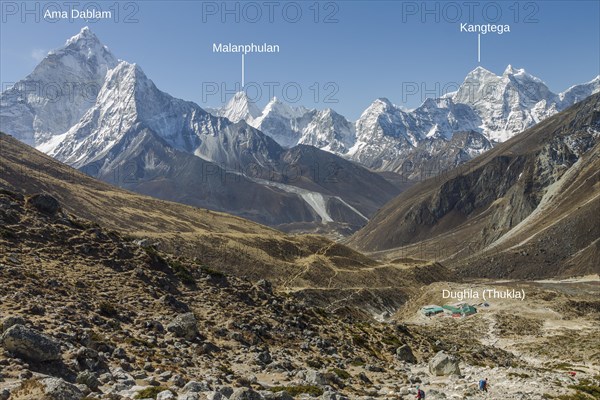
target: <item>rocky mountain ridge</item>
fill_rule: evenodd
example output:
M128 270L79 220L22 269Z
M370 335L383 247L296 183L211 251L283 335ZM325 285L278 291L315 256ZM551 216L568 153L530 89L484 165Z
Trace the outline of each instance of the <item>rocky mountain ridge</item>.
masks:
M595 94L559 114L551 117L469 162L437 177L413 186L383 208L368 224L351 239L350 243L362 250L378 251L386 250L393 259L395 251L409 256L415 251L431 253L432 258L472 276L534 278L562 275L583 275L597 271L599 229L597 224L598 196L598 157L600 134L600 94Z

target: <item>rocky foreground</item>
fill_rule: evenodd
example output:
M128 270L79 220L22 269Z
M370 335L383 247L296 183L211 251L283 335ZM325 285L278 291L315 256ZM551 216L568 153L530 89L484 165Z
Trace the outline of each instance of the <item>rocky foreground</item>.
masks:
M179 399L183 400L220 399L281 399L304 398L339 399L414 399L417 384L426 390L428 399L454 399L483 398L476 390L477 380L488 376L492 388L486 399L594 399L600 395L590 369L572 376L565 370L544 368L474 337L417 324L377 322L349 309L338 310L342 314L333 314L273 289L268 281L251 282L227 275L208 265L158 250L151 241L108 231L94 223L65 213L56 199L46 193L28 197L8 191L0 191L0 400Z

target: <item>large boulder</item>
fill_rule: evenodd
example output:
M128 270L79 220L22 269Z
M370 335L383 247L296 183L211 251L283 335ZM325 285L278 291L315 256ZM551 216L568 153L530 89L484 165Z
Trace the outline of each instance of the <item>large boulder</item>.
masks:
M156 399L157 400L175 400L176 398L175 394L169 390L165 390L157 394Z
M437 376L443 376L457 374L455 375L460 375L459 360L456 358L441 351L429 360L429 371L432 375Z
M186 314L181 314L174 318L167 326L167 331L171 332L176 336L190 340L194 339L198 334L197 321L193 313L184 313Z
M97 375L95 373L88 371L82 371L77 375L76 382L83 385L87 386L91 391L97 391L100 385L100 382Z
M234 391L234 392L229 399L230 400L262 400L264 399L262 395L261 395L257 392L249 388L240 388Z
M6 350L18 356L28 360L40 362L58 360L61 358L61 347L59 342L54 339L40 333L34 330L19 324L15 324L8 329L0 337L0 341Z
M27 205L43 213L50 215L54 215L61 211L61 207L59 202L55 198L48 194L43 193L31 196L27 201Z
M322 373L318 371L314 370L307 370L305 374L305 380L308 384L320 386L328 384L326 376Z
M31 379L23 382L20 387L14 390L11 394L10 400L79 400L83 399L84 395L76 386L69 383L60 378L50 377L38 380Z
M210 389L207 383L206 382L188 381L190 382L186 383L182 390L183 393L193 392L194 393L209 391Z
M396 356L398 360L413 364L417 362L416 358L413 353L411 349L408 345L404 344L396 349Z
M11 327L18 324L21 325L25 325L29 322L20 316L9 316L5 318L0 323L0 332L3 332L7 330Z

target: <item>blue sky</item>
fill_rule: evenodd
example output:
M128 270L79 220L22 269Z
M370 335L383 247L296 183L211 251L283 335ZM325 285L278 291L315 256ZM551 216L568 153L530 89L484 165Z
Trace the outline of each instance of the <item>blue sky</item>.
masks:
M194 101L203 106L218 106L229 91L233 91L241 76L241 56L237 54L212 54L212 42L280 44L281 52L277 54L250 54L246 56L246 77L249 93L261 106L268 100L269 84L275 88L272 94L308 107L331 107L354 120L377 97L386 97L396 104L411 108L419 105L424 99L462 82L467 72L480 65L500 75L508 64L524 69L545 81L552 91L559 92L574 84L589 81L600 73L600 1L475 2L472 21L463 1L451 2L349 1L327 2L273 2L273 21L269 20L269 9L261 2L228 2L227 7L235 12L223 16L222 2L165 1L115 2L98 2L104 10L113 9L113 19L97 21L70 21L48 22L21 9L21 2L2 1L2 22L0 26L0 77L3 87L26 76L47 51L61 46L87 24L118 58L138 63L159 88L177 97ZM477 62L477 34L459 32L460 22L510 24L510 33L481 35L481 63ZM49 3L29 2L27 7L40 13ZM216 94L206 92L216 84L219 88ZM59 1L54 3L66 11L68 6ZM120 12L117 21L115 7Z

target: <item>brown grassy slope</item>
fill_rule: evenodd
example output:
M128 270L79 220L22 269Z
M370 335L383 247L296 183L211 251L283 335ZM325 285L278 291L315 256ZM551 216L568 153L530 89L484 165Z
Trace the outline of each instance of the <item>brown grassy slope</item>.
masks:
M223 213L214 212L139 195L118 188L92 178L25 145L8 135L0 133L0 186L27 194L46 191L56 197L65 209L83 218L93 220L108 228L132 232L196 232L209 231L214 233L235 231L240 233L249 234L280 235L277 231L250 221Z
M279 287L295 291L307 288L318 288L337 298L340 289L356 290L367 287L373 290L406 289L392 291L397 297L391 301L397 305L407 297L406 291L420 284L402 263L381 264L349 248L318 235L287 235L275 230L241 218L135 194L101 182L79 172L21 143L9 136L0 134L0 187L26 194L47 192L56 197L66 211L83 218L98 222L101 226L135 236L149 239L149 243L158 243L158 248L172 254L195 258L198 263L213 269L255 280L267 278ZM434 265L425 275L427 282L446 276L446 270Z

